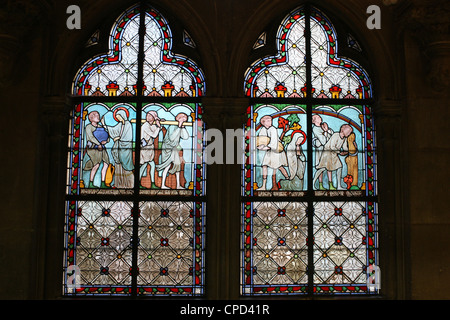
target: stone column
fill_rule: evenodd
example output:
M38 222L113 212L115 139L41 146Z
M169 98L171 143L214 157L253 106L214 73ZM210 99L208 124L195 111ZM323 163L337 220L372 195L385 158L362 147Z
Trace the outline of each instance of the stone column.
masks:
M375 119L377 143L377 162L379 202L379 237L381 277L382 281L381 286L384 295L392 299L407 299L409 278L409 223L408 206L405 196L408 184L407 147L403 133L405 129L404 118L404 102L397 100L381 100L375 109Z
M223 164L210 164L207 168L207 229L206 234L207 252L207 279L208 295L208 299L238 299L240 275L240 232L241 210L240 204L241 186L241 165L237 163L233 164L226 164L226 155L224 150ZM205 98L203 101L205 122L208 129L217 129L221 131L224 139L224 148L227 143L226 130L243 128L246 109L248 105L248 99L232 98ZM237 153L240 141L236 141L235 156Z
M65 187L67 162L67 138L69 123L69 108L64 97L45 97L42 102L39 122L41 126L39 143L37 150L38 156L36 166L37 170L36 177L36 182L33 229L33 258L34 264L31 268L31 279L37 279L30 284L30 294L32 299L54 299L59 297L62 291L61 280L63 275L61 265L63 261L63 236Z
M450 92L450 2L443 0L431 0L427 1L413 0L404 3L398 25L403 30L401 40L405 44L404 59L405 74L403 74L405 107L403 111L404 127L407 127L407 138L402 140L406 156L402 155L402 166L408 167L402 189L408 195L402 209L409 214L409 264L407 268L411 279L409 289L411 299L424 298L438 299L445 296L445 285L450 279L448 268L450 259L442 254L442 245L450 240L448 229L450 220L447 214L448 189L447 183L450 179L448 168L450 157L447 128L450 111L448 107Z

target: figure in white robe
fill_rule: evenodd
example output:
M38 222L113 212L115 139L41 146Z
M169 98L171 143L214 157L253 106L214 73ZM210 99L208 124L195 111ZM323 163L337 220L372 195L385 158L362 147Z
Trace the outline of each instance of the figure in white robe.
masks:
M343 165L339 157L339 154L343 156L348 154L348 146L347 139L353 131L352 127L347 124L341 125L341 127L339 132L334 133L325 145L322 153L318 163L316 167L317 169L315 177L319 174L321 174L325 171L327 171L329 182L329 190L336 190L332 182L332 172L336 171L337 189L343 189L341 185L342 175L342 169Z
M140 163L140 178L147 176L147 171L148 165L150 168L151 188L153 189L157 188L155 184L155 164L154 160L155 152L154 140L158 135L161 129L161 120L156 112L157 111L149 111L146 115L146 122L142 125L141 130L141 140Z
M314 148L315 152L315 161L316 169L322 154L324 147L326 143L330 138L333 133L333 130L329 128L327 123L322 121L322 118L316 114L312 116L312 120L313 128L312 126L313 137L312 144ZM313 187L318 178L319 181L319 190L325 190L323 187L323 177L322 173L317 175L313 181Z
M186 113L179 113L175 119L178 123L178 126L170 126L165 135L162 144L161 161L156 167L157 171L163 170L161 189L170 189L165 184L168 173L176 175L176 189L184 189L184 186L181 185L180 178L181 166L184 160L180 157L179 152L181 148L180 145L180 139L189 139L189 134L183 123L189 119Z
M108 127L108 131L114 142L111 153L115 163L115 167L114 186L117 188L132 188L134 184L133 168L134 170L132 145L133 139L133 132L132 125L128 118L127 114L122 108L116 112L116 118L119 122L115 127Z
M302 131L297 131L293 133L291 140L286 149L288 165L289 173L289 179L284 180L280 181L281 188L284 190L303 190L303 182L305 170L305 166L306 158L304 153L302 147L306 140L306 134Z
M262 126L257 138L257 149L265 152L262 163L263 183L261 187L256 190L266 190L266 186L268 173L268 167L273 168L273 185L275 182L275 177L277 170L280 170L286 179L288 179L289 175L284 167L288 165L286 154L279 138L277 129L272 124L272 117L268 115L261 117L260 122Z

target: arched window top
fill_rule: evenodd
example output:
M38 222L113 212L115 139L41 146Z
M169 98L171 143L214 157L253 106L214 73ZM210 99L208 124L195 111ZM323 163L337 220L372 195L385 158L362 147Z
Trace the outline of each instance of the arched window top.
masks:
M155 96L173 96L190 97L203 96L205 91L205 79L202 71L194 61L187 57L172 52L172 37L171 30L165 18L155 9L149 6L145 7L145 20L141 20L141 9L139 5L135 5L127 10L117 19L112 28L109 39L109 53L101 54L87 61L78 71L73 83L73 95L111 96L136 95L139 68L142 64L143 74L142 95ZM145 25L145 34L140 34L140 25L143 21ZM140 45L142 45L144 55L142 59L138 56Z
M328 18L320 11L312 6L309 16L310 18L307 25L305 6L294 10L284 18L279 27L276 38L278 52L272 56L267 56L255 61L246 72L244 90L246 97L306 97L307 89L306 85L309 71L311 79L311 98L326 98L367 99L372 98L372 85L369 77L361 65L351 59L338 56L337 34L334 27ZM310 42L305 37L307 26L310 31ZM311 58L310 70L307 71L307 57Z

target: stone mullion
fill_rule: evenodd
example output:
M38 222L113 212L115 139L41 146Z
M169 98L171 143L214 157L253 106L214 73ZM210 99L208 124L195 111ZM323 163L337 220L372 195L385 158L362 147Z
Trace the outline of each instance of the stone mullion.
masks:
M225 148L223 164L211 164L207 166L207 177L206 188L207 192L206 219L206 273L207 299L238 299L240 290L240 238L241 204L240 200L241 182L241 165L237 163L233 164L225 164ZM239 129L243 128L245 112L248 105L248 99L203 98L205 124L207 129L219 129L223 136L224 148L226 147L226 129ZM235 156L238 150L235 145Z

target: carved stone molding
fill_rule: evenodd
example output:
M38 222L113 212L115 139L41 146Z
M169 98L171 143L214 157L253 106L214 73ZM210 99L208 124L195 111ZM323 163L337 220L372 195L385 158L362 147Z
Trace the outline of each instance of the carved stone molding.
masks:
M49 97L45 97L42 103L40 115L42 122L45 127L45 134L52 142L59 141L64 138L67 133L68 124L69 118L69 113L70 107L66 98L61 97L57 96L53 96Z

